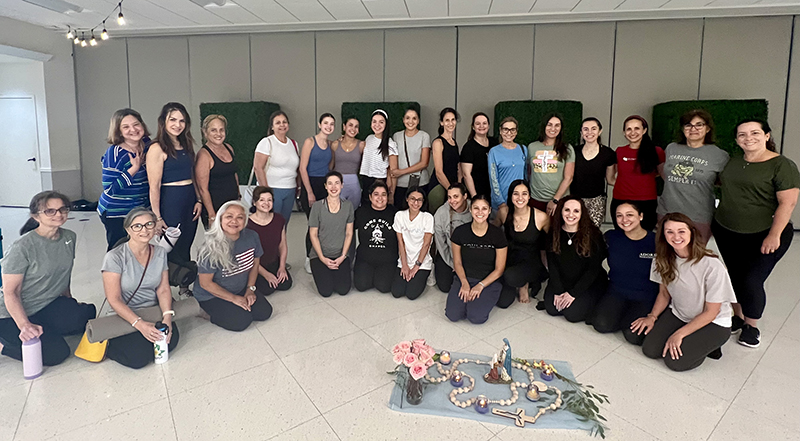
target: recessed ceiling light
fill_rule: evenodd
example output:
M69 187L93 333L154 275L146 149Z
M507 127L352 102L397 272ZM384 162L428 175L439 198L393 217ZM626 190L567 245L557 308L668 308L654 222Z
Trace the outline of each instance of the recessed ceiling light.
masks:
M22 0L25 2L31 4L53 11L60 13L78 12L82 12L83 8L74 4L67 2L63 0Z

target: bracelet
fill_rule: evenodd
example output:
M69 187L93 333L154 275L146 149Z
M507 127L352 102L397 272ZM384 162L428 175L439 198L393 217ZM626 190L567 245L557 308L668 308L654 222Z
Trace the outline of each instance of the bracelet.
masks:
M481 285L484 289L485 287L485 285L481 282L483 281L479 281L478 284Z
M142 318L141 317L137 317L137 319L130 325L135 328L135 326L138 322L142 320Z
M168 310L162 313L162 318L168 314L169 314L174 317L175 315L175 311L173 310Z

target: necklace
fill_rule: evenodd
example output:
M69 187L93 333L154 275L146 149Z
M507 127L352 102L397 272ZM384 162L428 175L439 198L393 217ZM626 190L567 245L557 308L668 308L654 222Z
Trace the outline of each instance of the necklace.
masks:
M568 242L567 240L568 245L572 245L573 241L574 240L572 240L577 233L578 232L575 232L571 234L569 232L565 231L566 232L568 237Z

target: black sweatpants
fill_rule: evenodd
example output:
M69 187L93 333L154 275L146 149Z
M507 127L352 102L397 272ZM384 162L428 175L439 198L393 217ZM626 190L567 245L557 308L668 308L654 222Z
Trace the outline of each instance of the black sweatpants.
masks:
M657 223L657 199L652 200L648 200L630 201L637 205L643 214L643 219L640 225L647 231L653 231ZM612 199L610 207L610 215L615 229L620 229L620 228L616 220L616 211L617 207L627 201L618 199Z
M597 305L590 321L596 331L602 333L612 333L621 330L625 338L629 343L641 346L645 337L644 333L638 335L631 331L630 327L633 321L639 318L644 317L651 312L654 302L640 302L626 299L621 295L608 291L600 300Z
M672 313L672 309L668 307L656 321L653 328L644 339L642 350L647 357L655 359L663 358L667 367L674 371L685 371L693 369L701 365L704 361L708 354L724 345L730 337L730 328L720 326L712 322L684 338L680 348L683 355L677 360L672 359L668 350L666 357L662 357L663 350L667 341L672 334L686 324Z
M485 287L478 298L466 303L458 296L462 285L460 279L456 277L448 294L445 313L446 317L450 320L454 322L461 320L465 318L470 322L474 324L481 324L487 321L491 311L496 304L500 295L502 288L502 283L498 280ZM471 278L467 277L470 289L479 283L481 279Z
M61 363L69 357L71 350L63 335L78 335L84 333L88 320L96 318L96 307L92 304L79 303L73 298L59 296L38 312L29 316L29 322L43 327L43 333L39 338L41 342L43 364L47 366L53 366ZM22 342L19 337L20 331L13 318L0 318L0 342L3 346L1 354L22 361Z
M536 262L529 259L509 260L508 262L502 278L505 286L498 306L502 308L506 308L512 304L518 293L518 289L528 284L531 292L531 297L536 297L541 288L542 283L550 276L541 261ZM511 296L509 300L509 290Z
M120 239L127 237L127 233L124 227L124 217L107 218L105 212L100 215L100 219L104 226L106 231L107 247L107 251L110 251Z
M332 270L325 265L319 258L311 258L310 263L313 277L319 294L325 297L330 297L335 292L341 295L345 295L349 293L352 284L351 279L351 269L350 258L348 255L336 270Z
M173 186L165 186L161 185L161 215L165 223L170 227L176 227L180 225L181 234L168 256L169 261L178 263L191 261L190 253L192 244L195 237L197 226L197 220L193 220L193 210L197 199L193 185Z
M452 267L447 264L438 252L436 251L434 261L434 271L437 288L443 292L448 293L454 281L456 275Z
M395 268L394 280L391 287L392 295L396 298L406 297L410 300L415 300L424 292L426 285L431 270L427 270L419 269L412 279L408 281L405 280L400 273L400 268Z
M282 282L274 289L263 276L259 275L256 281L256 285L257 291L261 293L265 296L268 296L276 291L285 291L290 289L293 285L293 281L290 273L287 270L287 279ZM277 275L280 264L280 260L267 264L264 268L273 275Z
M358 175L361 187L361 206L369 206L370 203L369 198L369 194L370 188L375 181L379 179L386 181L386 178L375 178L360 174ZM393 200L389 200L388 203L393 203Z
M271 305L262 294L257 289L256 294L256 300L251 307L251 311L248 311L233 303L216 297L199 303L201 307L211 318L211 322L224 329L237 332L244 331L254 321L266 321L271 315L273 310ZM243 297L247 291L247 288L241 292L235 294Z
M390 293L395 274L397 270L396 261L380 262L371 262L363 258L357 258L355 264L353 275L353 282L356 289L361 292L374 288L382 293Z
M545 291L544 296L545 308L548 313L553 316L563 315L569 322L580 322L588 319L591 315L598 301L606 291L607 283L606 273L602 272L600 276L595 280L585 292L575 298L570 306L560 311L557 310L554 303L554 297L563 293L556 293L551 290L549 284Z
M108 340L107 352L106 353L107 358L115 361L124 366L135 369L139 369L154 361L154 344L148 340L138 331ZM172 323L172 334L168 348L170 353L176 349L179 339L179 332L175 323Z
M768 236L769 229L758 233L746 234L739 233L726 229L715 221L711 225L712 231L727 269L739 304L745 317L757 320L761 318L766 304L766 293L763 285L777 263L786 253L793 239L793 226L790 221L781 234L779 248L771 254L762 254L760 250L764 239Z

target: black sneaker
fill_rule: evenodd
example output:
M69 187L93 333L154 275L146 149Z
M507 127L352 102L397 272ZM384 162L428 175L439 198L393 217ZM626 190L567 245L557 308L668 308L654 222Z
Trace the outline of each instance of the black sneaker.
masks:
M736 315L735 314L732 318L732 322L731 331L732 334L740 330L741 330L744 325L744 320L740 317Z
M738 341L739 344L752 348L757 348L760 344L760 332L757 328L746 324L742 326L740 335Z
M712 353L707 354L707 357L715 360L719 360L722 356L722 354L721 347L720 347L711 352Z

